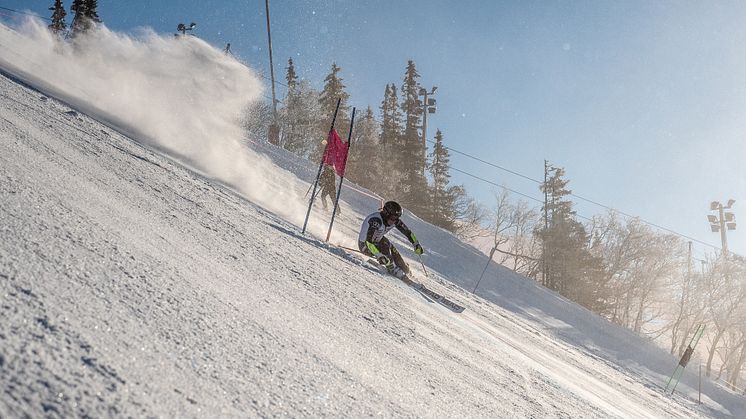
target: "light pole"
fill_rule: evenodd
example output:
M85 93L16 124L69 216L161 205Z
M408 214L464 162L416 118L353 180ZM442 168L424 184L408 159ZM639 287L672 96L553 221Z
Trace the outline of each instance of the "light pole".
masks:
M433 96L436 90L437 90L437 86L432 86L430 93L424 88L420 87L418 92L418 96L423 96L423 101L418 103L420 105L423 112L422 139L422 145L424 154L426 160L427 152L427 138L426 134L427 126L427 117L428 113L436 113L436 100L427 96ZM425 171L425 166L422 166L422 173L424 177Z
M182 36L185 36L187 31L191 31L196 27L196 23L193 22L188 26L180 22L177 26L177 32L181 32Z
M427 136L426 138L427 121L427 117L428 113L436 113L436 100L428 97L434 95L435 91L437 90L437 86L432 86L430 93L424 88L421 87L419 90L419 95L424 97L421 103L422 108L423 112L423 123L422 128L423 146L427 147L426 146Z
M724 211L730 209L735 202L736 201L730 198L725 206L718 201L713 201L710 206L710 211L718 211L718 216L713 215L711 214L707 216L710 223L711 231L714 232L720 232L721 236L722 254L726 258L728 253L726 230L735 230L736 228L735 215L731 212Z
M270 24L270 15L269 0L265 0L266 19L268 39L268 44L269 58L271 82L272 100L272 121L269 127L268 134L268 141L275 145L279 145L279 126L277 122L277 102L275 88L275 81L273 64L271 35Z

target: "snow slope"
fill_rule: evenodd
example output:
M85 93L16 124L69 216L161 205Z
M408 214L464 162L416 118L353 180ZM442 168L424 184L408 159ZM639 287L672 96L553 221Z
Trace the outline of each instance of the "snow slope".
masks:
M199 106L219 102L215 97L237 95L236 84L258 96L253 75L228 63L199 42L183 46L208 67L225 68L223 80L237 80L224 89L204 88L192 106L168 116L167 127L190 127L176 136L164 131L153 115L164 115L162 102L136 92L144 84L165 102L180 87L153 89L153 76L168 86L169 76L149 57L126 71L143 77L127 78L127 107L96 89L80 94L74 79L57 79L54 63L43 58L44 35L33 28L19 32L2 27L0 39L0 213L0 417L43 416L154 416L183 417L247 416L546 417L745 417L745 399L705 383L702 406L697 404L693 376L679 386L686 396L665 397L660 388L677 361L655 346L499 266L492 265L476 296L470 292L486 261L484 254L408 214L404 217L426 247L430 278L418 273L418 280L468 307L464 313L453 314L398 281L369 270L361 260L323 242L328 214L315 209L309 235L300 235L306 191L316 168L276 148L254 141L250 150L238 149L232 122ZM331 241L351 246L361 219L379 205L369 193L350 184ZM156 37L140 42L112 33L108 62L174 41ZM414 269L420 269L405 243L399 240ZM228 115L242 103L238 99L222 111ZM191 77L196 87L211 82Z

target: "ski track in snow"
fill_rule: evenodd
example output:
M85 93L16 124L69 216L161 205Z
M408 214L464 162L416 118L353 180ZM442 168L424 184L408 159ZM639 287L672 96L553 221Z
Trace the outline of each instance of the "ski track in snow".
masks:
M469 293L437 276L415 278L468 308L458 315L426 300L406 284L361 266L361 261L300 232L298 227L246 200L224 186L199 175L53 99L0 76L0 315L0 417L139 416L198 417L232 416L543 417L726 417L736 414L662 396L659 388L649 388L628 370L598 358L541 329L536 323ZM336 228L353 238L360 218L348 205Z

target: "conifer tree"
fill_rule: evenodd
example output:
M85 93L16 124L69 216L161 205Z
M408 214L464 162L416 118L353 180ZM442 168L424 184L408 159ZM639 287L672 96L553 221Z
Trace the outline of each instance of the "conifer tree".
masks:
M386 179L401 179L401 171L398 163L399 161L398 157L401 149L402 117L398 101L398 97L396 85L392 83L386 86L383 100L380 107L382 118L381 124L380 143L381 147L378 153L379 159L379 173ZM380 178L378 185L374 190L382 196L388 199L399 199L396 197L401 196L401 182L382 181Z
M96 24L102 22L97 13L97 0L73 0L71 7L71 11L74 12L73 21L71 25L71 30L73 36L90 31Z
M426 212L429 201L427 183L425 176L426 158L426 149L424 141L420 137L419 129L421 124L422 110L418 97L420 87L418 81L419 75L413 61L409 60L405 73L404 82L401 89L402 99L401 108L405 116L404 130L402 136L402 151L396 155L402 156L398 163L403 175L402 183L401 200L413 213L420 214Z
M603 274L602 259L592 255L589 248L590 238L582 224L576 220L572 202L567 197L572 193L567 187L569 181L563 178L565 173L563 168L551 167L549 171L553 174L539 188L548 195L547 203L543 208L547 217L547 227L542 226L539 235L543 242L543 261L546 265L544 283L549 288L557 291L562 295L593 310L600 311L601 297L604 291L599 288Z
M373 111L369 105L362 117L356 119L352 142L348 159L346 176L349 176L350 180L364 187L380 193L379 187L382 183L381 147L379 143L378 130L378 124L375 119Z
M321 117L319 124L322 135L326 137L332 120L338 99L341 99L335 125L340 136L346 140L346 136L349 129L348 102L349 96L346 92L343 80L339 75L341 68L333 62L330 72L324 79L324 87L319 98L319 102L321 106Z
M65 32L67 27L65 20L66 12L61 0L55 0L55 5L48 9L53 12L51 18L52 23L48 26L50 30L54 33L58 35Z
M298 121L299 112L301 112L298 88L298 79L292 58L289 58L286 76L286 80L288 88L285 101L285 107L282 116L282 120L284 128L283 131L282 146L288 150L295 153L299 153L303 149L302 139L299 132Z
M286 76L286 80L288 84L288 89L283 108L279 111L279 115L283 133L282 146L293 153L306 158L311 158L313 153L317 152L320 143L324 136L320 136L318 127L319 103L319 92L312 88L309 82L298 78L293 60L289 58ZM328 132L328 126L324 129Z
M396 85L392 83L391 85L386 85L384 96L380 109L382 117L381 128L381 144L388 152L388 147L394 145L399 145L399 140L401 136L402 128L402 116L399 108Z
M286 67L287 72L286 75L286 79L289 91L295 88L297 84L298 79L292 58L288 58L288 67Z
M429 170L433 181L429 195L431 199L429 206L429 210L424 215L429 222L450 231L454 231L455 226L454 205L455 196L452 189L449 185L450 178L449 167L450 154L443 144L443 133L438 129L435 136L435 144L432 151L429 156L430 160Z
M73 0L70 10L74 13L73 22L71 26L74 31L76 27L81 27L83 19L86 14L88 4L86 0Z
M92 21L96 23L101 23L101 20L97 12L97 0L87 0L87 4L86 17L87 17Z

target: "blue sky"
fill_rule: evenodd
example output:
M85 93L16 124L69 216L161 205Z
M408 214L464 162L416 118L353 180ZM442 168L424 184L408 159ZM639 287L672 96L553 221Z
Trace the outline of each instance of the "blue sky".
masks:
M448 146L535 179L542 179L544 159L565 168L573 193L701 241L720 247L720 235L711 232L706 219L711 201L735 199L735 217L746 216L746 179L742 165L746 150L746 2L627 1L623 2L571 1L291 1L274 1L270 3L276 77L282 82L288 57L293 57L299 74L319 87L333 60L340 66L353 106L378 108L387 82L400 85L407 60L414 59L426 87L437 85L438 112L428 118L429 138L440 128ZM161 33L174 33L177 23L197 22L195 34L220 48L230 41L234 54L268 76L264 1L193 0L127 1L99 0L99 14L109 28L130 33L146 25ZM535 183L453 153L452 166L540 200L541 195ZM471 194L489 205L494 186L454 172L452 181L465 184ZM32 11L49 17L52 0L0 0L0 7ZM746 223L728 235L730 250L746 256ZM577 212L587 218L606 209L577 200ZM0 10L4 22L14 20L7 11ZM284 88L278 85L278 96L284 96ZM694 243L699 252L707 247Z

